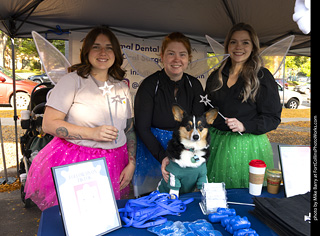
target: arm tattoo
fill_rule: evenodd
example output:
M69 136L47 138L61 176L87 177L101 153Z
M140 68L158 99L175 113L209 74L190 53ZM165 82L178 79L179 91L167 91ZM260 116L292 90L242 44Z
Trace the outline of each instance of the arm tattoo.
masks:
M73 135L75 136L69 135L68 129L67 131L67 128L63 127L60 127L56 129L56 135L59 137L66 139L76 140L77 139L82 139L81 135Z

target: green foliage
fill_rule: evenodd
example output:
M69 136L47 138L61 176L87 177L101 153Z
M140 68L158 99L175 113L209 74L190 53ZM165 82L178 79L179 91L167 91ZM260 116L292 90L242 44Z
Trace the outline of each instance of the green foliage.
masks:
M16 54L22 54L32 56L38 56L38 53L35 45L33 39L29 38L16 38L15 40L14 38L15 48ZM65 44L64 40L49 40L60 52L64 54L65 52ZM8 39L7 46L9 48L11 47L11 43Z
M41 65L39 61L34 58L39 58L38 53L36 47L32 38L16 38L15 40L14 38L16 60L18 58L22 58L23 68L28 68L32 70L41 69ZM48 40L63 54L65 54L65 44L64 40ZM7 54L10 58L11 56L11 43L9 39L6 46Z
M287 56L286 59L286 70L291 69L293 70L289 73L292 75L304 75L308 77L312 76L311 75L311 57L299 56Z
M64 55L65 55L65 41L63 40L50 40L51 43Z

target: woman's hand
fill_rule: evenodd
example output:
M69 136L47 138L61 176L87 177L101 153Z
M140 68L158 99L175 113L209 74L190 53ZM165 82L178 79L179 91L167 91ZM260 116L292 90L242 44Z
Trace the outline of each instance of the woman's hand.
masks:
M53 135L64 139L77 140L85 140L104 141L108 141L110 142L115 140L118 135L118 131L115 127L107 125L103 125L98 127L90 128L92 127L87 127L79 126L69 123L64 120L66 115L66 114L51 107L46 107L46 109L43 118L42 128L44 132L48 133Z
M123 170L120 175L120 190L124 189L131 181L135 170L135 165L133 163L129 162L128 164Z
M162 162L161 169L162 174L165 181L168 182L169 178L169 174L170 174L167 170L166 172L166 167L170 162L168 157L165 157Z
M227 125L232 131L233 132L244 132L245 130L245 128L243 124L235 118L226 118L226 121L225 122Z
M116 140L118 136L118 131L115 127L107 125L103 125L98 127L93 128L93 135L92 139L96 141L105 141L110 142Z

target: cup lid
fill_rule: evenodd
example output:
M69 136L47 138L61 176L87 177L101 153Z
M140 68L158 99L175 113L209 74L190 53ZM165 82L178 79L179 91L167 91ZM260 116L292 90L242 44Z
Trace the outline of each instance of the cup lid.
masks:
M255 159L253 160L251 160L249 164L250 166L260 168L265 168L266 166L265 162L261 160Z
M271 174L277 175L281 175L281 170L277 169L267 169L267 172Z

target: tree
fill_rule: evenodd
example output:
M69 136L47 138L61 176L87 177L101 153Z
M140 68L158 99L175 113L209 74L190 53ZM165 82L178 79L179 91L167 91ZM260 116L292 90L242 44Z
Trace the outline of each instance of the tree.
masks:
M15 49L15 60L16 68L19 69L24 69L25 67L28 69L40 69L40 66L38 53L36 47L32 38L16 38L14 39ZM65 52L65 44L63 40L49 40L54 46L64 54ZM7 40L4 44L4 49L3 53L7 58L11 58L12 56L11 47L11 43ZM5 58L3 55L3 65L5 65ZM0 52L1 50L1 39L0 41ZM4 33L0 31L2 36L3 33L4 35ZM1 62L0 60L0 64L1 66Z
M0 32L0 66L4 67L4 62L5 60L4 56L7 42L8 38L6 34L1 31Z
M287 56L286 59L286 69L291 71L290 73L294 72L293 73L294 75L303 74L308 77L312 76L311 75L311 59L310 57L302 56Z

